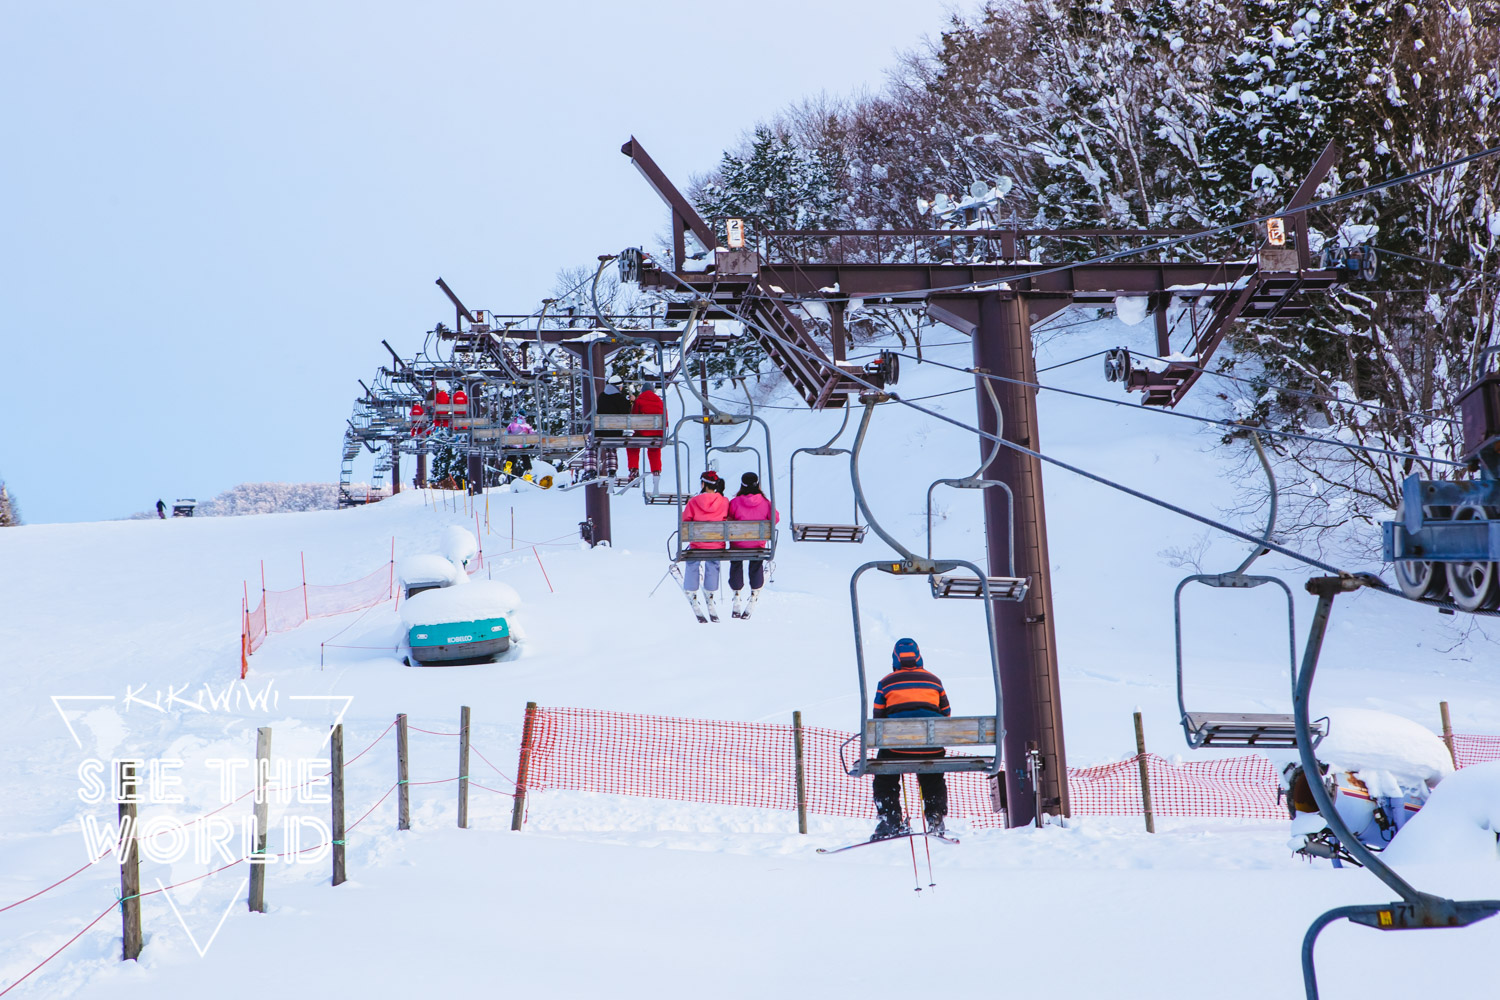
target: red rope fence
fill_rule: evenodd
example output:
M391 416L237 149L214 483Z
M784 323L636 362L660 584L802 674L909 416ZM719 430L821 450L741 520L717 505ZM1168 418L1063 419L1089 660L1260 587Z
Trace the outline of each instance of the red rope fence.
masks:
M585 709L538 707L533 718L530 743L521 749L525 791L575 790L709 804L783 810L797 809L793 726L787 725L670 718ZM1148 752L1146 760L1156 816L1286 820L1286 807L1278 802L1278 779L1271 761L1259 755L1176 762ZM828 816L874 818L870 779L851 779L839 758L858 752L848 733L815 727L802 727L808 813ZM1068 772L1073 815L1143 815L1138 756ZM968 820L972 828L998 828L1003 822L992 801L990 780L971 771L948 774L950 815ZM1500 737L1454 736L1461 766L1500 758Z

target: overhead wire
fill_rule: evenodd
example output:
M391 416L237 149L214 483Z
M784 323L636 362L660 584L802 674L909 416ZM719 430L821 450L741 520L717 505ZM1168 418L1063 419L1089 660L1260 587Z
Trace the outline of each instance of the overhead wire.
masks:
M1166 415L1236 430L1245 429L1245 424L1225 418L1208 417L1160 407L1142 407L1124 400L994 374L970 368L929 360L924 363L988 379L1048 391L1118 406L1125 406L1137 411ZM1465 463L1436 457L1363 445L1294 432L1258 427L1256 432L1268 435L1299 440L1341 448L1458 467L1464 467ZM901 352L893 352L899 356L912 358Z
M1013 451L1042 461L1150 504L1310 566L1341 577L1360 577L1369 589L1414 603L1451 610L1460 610L1453 602L1409 597L1373 574L1353 574L1325 561L1198 513L1062 460L1000 437L894 394L887 394L883 388L853 372L839 369L825 358L789 341L738 311L732 314L742 323L812 362L878 393L886 394L890 400ZM674 273L667 271L687 292L700 299L706 298ZM1468 613L1487 616L1500 616L1500 611L1481 610ZM714 303L719 308L728 310L724 303Z

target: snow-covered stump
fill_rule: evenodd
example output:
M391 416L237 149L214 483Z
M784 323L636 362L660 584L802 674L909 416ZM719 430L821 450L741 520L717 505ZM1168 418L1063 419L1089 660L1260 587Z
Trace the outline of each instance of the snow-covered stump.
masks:
M120 848L120 906L122 921L122 960L137 960L142 949L141 899L139 863L139 838L137 832L137 760L122 760L118 762L120 797L118 815L122 835ZM128 836L122 833L128 829Z
M266 787L271 740L271 727L261 727L257 729L256 766L256 795L253 808L254 828L254 843L250 862L248 907L250 911L265 913L264 899L266 870L265 857L267 846L268 802Z
M333 726L330 742L330 789L332 852L332 870L331 885L336 886L346 881L344 793L345 789L344 774L343 732L341 723Z

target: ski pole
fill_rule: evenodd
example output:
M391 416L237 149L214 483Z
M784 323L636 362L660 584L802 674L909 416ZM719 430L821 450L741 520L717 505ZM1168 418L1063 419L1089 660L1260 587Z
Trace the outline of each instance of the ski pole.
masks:
M654 594L672 571L673 565L669 564L668 568L648 595L648 599L654 595Z

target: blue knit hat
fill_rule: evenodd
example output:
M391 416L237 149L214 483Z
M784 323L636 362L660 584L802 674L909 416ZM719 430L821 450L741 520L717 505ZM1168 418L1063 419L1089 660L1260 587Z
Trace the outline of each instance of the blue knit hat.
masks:
M902 638L896 642L892 654L892 669L913 668L922 668L923 662L919 648L915 640L908 638Z

